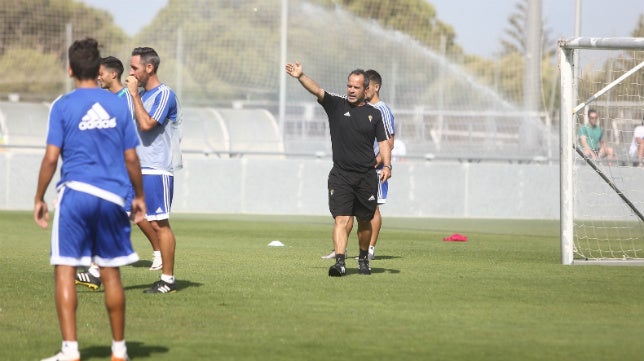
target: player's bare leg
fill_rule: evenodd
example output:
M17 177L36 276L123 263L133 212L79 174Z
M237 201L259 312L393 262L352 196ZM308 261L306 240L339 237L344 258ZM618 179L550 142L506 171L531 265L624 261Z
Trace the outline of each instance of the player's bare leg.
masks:
M375 258L375 248L382 225L382 219L380 211L378 205L375 211L374 216L371 221L372 231L369 246L369 257L371 260Z

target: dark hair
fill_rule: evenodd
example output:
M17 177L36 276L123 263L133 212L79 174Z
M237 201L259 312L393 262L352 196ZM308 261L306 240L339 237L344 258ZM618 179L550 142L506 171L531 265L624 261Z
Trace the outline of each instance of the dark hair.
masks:
M348 77L348 78L352 75L362 75L364 79L364 83L363 84L364 88L366 88L369 86L369 82L370 80L363 69L356 69L352 71L351 71Z
M117 72L118 79L120 80L122 75L124 71L124 67L122 62L117 58L113 56L107 56L109 57L102 58L100 64L109 69L111 69Z
M101 58L98 43L95 39L91 38L85 38L87 39L75 41L68 49L69 65L73 73L73 76L80 80L96 79L98 75Z
M160 58L156 51L152 48L148 47L138 47L133 50L131 55L134 56L138 55L141 57L141 61L144 65L151 64L153 65L154 73L157 73L160 63Z
M370 69L365 72L367 77L369 78L370 82L376 83L377 84L382 85L382 77L376 70Z
M597 111L595 109L591 108L588 110L588 114L593 113L597 113Z

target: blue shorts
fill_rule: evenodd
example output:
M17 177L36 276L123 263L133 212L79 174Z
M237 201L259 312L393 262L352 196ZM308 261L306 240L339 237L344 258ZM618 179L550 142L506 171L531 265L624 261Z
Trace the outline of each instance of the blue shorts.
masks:
M378 185L378 191L377 202L379 205L382 204L386 204L387 200L388 188L388 180L387 180L383 182L380 181L380 175L381 169L377 169Z
M69 188L62 187L59 193L59 203L54 215L52 228L50 264L55 265L80 266L89 266L93 261L102 267L119 267L136 262L139 258L132 248L130 237L131 228L129 219L123 206L87 193Z
M145 196L147 212L146 219L150 221L169 219L173 195L174 177L166 174L143 174L143 188Z

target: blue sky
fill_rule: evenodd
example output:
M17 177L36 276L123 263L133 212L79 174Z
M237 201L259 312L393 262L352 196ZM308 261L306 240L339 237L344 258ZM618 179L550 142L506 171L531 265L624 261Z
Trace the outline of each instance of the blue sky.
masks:
M515 6L520 0L432 0L428 2L436 7L438 18L442 21L451 25L457 34L456 42L462 46L467 54L491 57L500 50L500 41L503 37L504 29L508 27L508 17L515 11ZM644 0L581 0L581 36L598 37L621 36L629 36L636 26L639 15L644 13ZM128 33L133 34L149 23L160 9L167 4L167 0L147 0L143 1L121 0L80 0L92 6L110 11L113 15L116 23ZM550 32L551 39L568 38L574 36L576 0L542 0L542 15Z
M457 35L456 42L462 46L467 54L472 54L489 57L500 50L500 42L504 31L508 26L508 17L515 11L515 7L519 0L492 0L488 1L470 0L432 0L428 2L436 8L439 19L453 26ZM581 36L594 37L629 36L636 26L640 14L644 14L644 0L581 0ZM569 38L574 36L575 22L576 0L542 0L542 16L545 20L551 39Z

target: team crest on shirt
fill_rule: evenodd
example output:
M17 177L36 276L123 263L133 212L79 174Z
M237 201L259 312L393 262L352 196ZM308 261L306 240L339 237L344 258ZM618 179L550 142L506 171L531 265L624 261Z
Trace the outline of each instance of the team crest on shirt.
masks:
M330 189L330 191L329 191L331 196L333 196L334 193L334 189Z
M370 114L368 117L370 124L373 118L372 114L371 116Z

